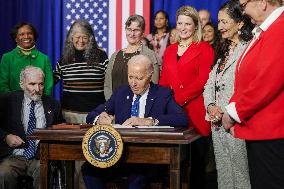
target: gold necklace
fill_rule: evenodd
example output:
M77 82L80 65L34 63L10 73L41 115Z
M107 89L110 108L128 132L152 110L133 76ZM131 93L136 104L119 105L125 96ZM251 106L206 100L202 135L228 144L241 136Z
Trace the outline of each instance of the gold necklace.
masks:
M21 47L22 46L17 46L21 51L25 51L28 52L35 48L35 45L34 45L30 48L26 49Z
M179 47L183 48L187 48L188 47L192 44L192 40L190 39L191 40L187 40L183 42L180 40L179 41L179 45L178 43Z

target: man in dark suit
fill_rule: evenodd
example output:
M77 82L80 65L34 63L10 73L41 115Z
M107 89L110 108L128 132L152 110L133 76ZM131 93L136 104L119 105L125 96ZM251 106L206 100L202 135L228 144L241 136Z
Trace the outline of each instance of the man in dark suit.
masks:
M128 81L129 85L120 87L117 91L115 91L109 100L104 104L99 106L93 111L88 114L87 119L87 123L102 124L111 124L113 121L117 124L121 124L126 126L142 126L165 125L186 127L188 123L187 116L179 105L177 105L173 97L171 89L161 87L155 84L151 83L151 79L153 72L153 65L147 56L143 55L136 55L129 60L128 65ZM92 167L89 163L85 163L82 168L83 175L87 188L98 189L105 188L102 180L107 180L106 178L112 179L111 177L121 176L125 174L130 174L128 182L128 188L137 189L143 188L145 185L144 179L145 177L140 174L141 172L140 168L138 168L139 172L137 175L137 165L131 165L131 168L126 165L121 164L105 169L100 169ZM146 167L146 171L149 172L149 170L153 171L151 167Z
M17 179L19 176L28 175L34 177L34 189L40 188L39 183L39 160L35 159L36 152L39 141L26 140L26 136L32 133L34 128L43 128L63 121L63 120L59 103L50 97L43 95L44 83L44 74L40 68L29 66L21 71L20 80L20 85L23 91L2 94L0 97L1 114L0 141L0 188L11 189L17 188Z
M153 65L147 56L142 55L138 55L129 60L128 67L128 79L129 85L120 87L111 97L107 102L99 106L93 111L88 114L87 119L87 123L104 124L111 124L114 118L116 124L121 124L127 126L135 126L139 125L144 126L157 125L186 126L187 121L187 117L181 107L177 105L172 95L172 91L170 89L159 86L155 84L151 83L151 77L153 73ZM139 100L139 110L136 115L133 115L133 105L138 96Z

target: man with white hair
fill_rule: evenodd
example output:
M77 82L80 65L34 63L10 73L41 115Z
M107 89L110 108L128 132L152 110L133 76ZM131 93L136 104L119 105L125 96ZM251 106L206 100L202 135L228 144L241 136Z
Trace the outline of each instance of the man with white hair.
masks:
M151 80L153 72L153 65L149 58L145 55L136 55L129 60L128 65L128 85L123 86L116 90L107 102L99 106L93 111L88 114L87 119L87 123L96 124L105 124L110 125L113 121L117 124L121 124L126 127L137 126L169 125L174 126L186 127L188 123L187 117L183 110L175 101L171 90L152 83ZM88 189L104 189L104 182L107 178L120 177L124 175L129 177L128 184L128 188L142 189L146 184L143 176L144 171L137 167L137 165L126 165L122 163L113 167L102 169L93 167L89 163L85 163L82 167L82 171L85 183ZM157 171L157 167L152 168L145 166L145 172L153 172Z
M199 16L202 28L209 22L211 21L211 16L209 11L204 9L198 11L199 15Z
M153 73L153 64L147 56L143 55L136 55L129 60L128 65L128 81L129 85L126 85L118 89L107 102L99 106L93 111L88 114L87 118L87 123L104 124L111 124L114 118L115 123L127 126L167 125L176 126L186 126L187 119L183 111L180 106L176 104L170 89L156 85L151 82L151 77Z
M17 177L27 175L32 176L34 180L33 184L35 189L40 188L39 169L40 162L35 157L39 141L27 140L25 136L32 134L34 128L43 128L63 121L61 113L60 104L49 96L43 95L44 85L44 72L39 68L31 66L27 66L20 74L20 84L22 91L1 94L0 99L0 114L1 118L0 137L0 188L11 189L17 188Z

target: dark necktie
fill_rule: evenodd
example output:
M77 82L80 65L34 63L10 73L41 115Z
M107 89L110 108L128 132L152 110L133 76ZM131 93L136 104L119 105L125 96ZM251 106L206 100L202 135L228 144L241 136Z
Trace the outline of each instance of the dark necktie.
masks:
M30 111L29 115L28 126L27 130L26 135L31 135L33 132L34 128L36 128L36 123L35 110L34 112L35 106L35 102L33 101L31 101L30 106ZM34 140L28 140L27 143L28 143L27 148L26 147L23 154L26 159L30 159L34 157L36 148Z
M141 95L137 95L132 105L131 110L131 117L138 117L139 115L139 101L141 97Z

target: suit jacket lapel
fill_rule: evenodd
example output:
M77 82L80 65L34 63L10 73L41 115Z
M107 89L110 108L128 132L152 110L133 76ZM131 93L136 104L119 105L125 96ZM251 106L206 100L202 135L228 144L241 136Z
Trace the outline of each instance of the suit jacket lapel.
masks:
M15 108L15 112L17 123L15 124L22 126L20 127L23 133L25 133L24 126L22 120L23 103L24 97L24 93L20 93L18 97L18 98L15 99L15 107L13 104L12 108L17 107Z
M124 99L119 99L123 102L121 103L122 107L119 107L123 113L120 115L126 116L124 117L126 121L126 119L128 119L131 115L131 108L134 94L133 93L130 88L131 87L129 87L125 97L122 98Z
M243 57L238 55L241 54L243 54L242 52L244 52L244 46L248 45L247 44L243 42L240 42L240 43L235 49L232 55L231 54L232 60L228 59L230 60L225 64L225 66L224 70L223 75L229 67L236 62L239 63L236 61L238 61L240 57ZM241 53L240 52L241 50Z
M192 43L184 53L183 55L178 62L179 65L181 66L179 66L182 70L182 66L186 63L187 63L191 62L196 56L198 56L199 53L200 55L200 51L198 49L199 47L197 46L199 45L193 42Z
M243 61L253 48L255 47L258 42L259 44L259 42L263 36L264 34L264 32L262 32L259 36L254 42L247 52L246 53L244 57L244 54L246 50L243 51L242 56L239 57L243 57L242 60L241 62L240 60L242 59L240 58L237 64L237 67L236 72L238 72L241 65L240 64L242 61L243 63ZM247 47L248 49L249 45L249 43Z
M48 101L46 97L45 98L43 95L42 100L44 111L45 116L46 120L46 126L51 126L53 122L54 114L53 110L51 109L51 105L49 101Z
M156 96L156 92L158 91L154 89L158 86L156 86L151 83L146 102L145 112L144 116L145 118L150 116L149 115L149 114L152 107L154 103Z

